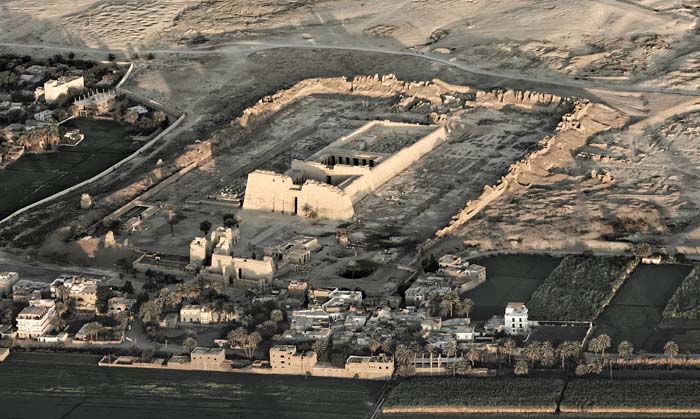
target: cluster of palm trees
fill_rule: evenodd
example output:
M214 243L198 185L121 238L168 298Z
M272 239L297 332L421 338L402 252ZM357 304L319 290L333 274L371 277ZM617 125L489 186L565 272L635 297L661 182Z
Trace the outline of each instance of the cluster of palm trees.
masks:
M241 327L229 332L227 336L227 340L231 347L237 347L243 350L245 356L250 359L258 345L262 342L262 338L259 332L248 333L248 332L245 328Z
M453 318L455 314L461 317L468 317L473 309L474 303L472 300L467 298L462 300L456 291L453 290L446 293L439 302L439 312L441 317L448 318Z

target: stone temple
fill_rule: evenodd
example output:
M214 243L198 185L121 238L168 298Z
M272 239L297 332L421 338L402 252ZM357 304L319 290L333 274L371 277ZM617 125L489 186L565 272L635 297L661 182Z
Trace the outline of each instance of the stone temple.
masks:
M336 220L349 220L355 215L353 206L445 141L447 137L447 130L442 126L431 126L383 121L371 121L349 135L338 139L305 161L293 159L290 170L282 174L269 171L255 170L248 175L243 209L279 213Z

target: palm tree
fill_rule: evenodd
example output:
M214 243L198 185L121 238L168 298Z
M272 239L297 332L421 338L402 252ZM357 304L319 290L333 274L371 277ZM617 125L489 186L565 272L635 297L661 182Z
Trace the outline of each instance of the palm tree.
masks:
M468 299L463 300L457 304L457 312L459 316L465 317L469 318L469 316L474 306L474 302L470 299L466 298Z
M634 351L634 348L632 344L628 341L623 341L618 345L618 349L617 347L619 357L625 359L631 355Z
M555 361L555 351L551 342L546 341L542 342L539 348L540 354L539 353L541 364L547 367L551 367Z
M408 346L404 344L399 344L396 348L394 355L396 361L399 366L408 366L413 356Z
M445 294L442 299L441 305L447 308L449 312L449 317L452 318L455 305L459 302L459 295L454 291L450 291Z
M207 236L212 227L212 223L210 221L206 220L205 220L200 223L199 229L203 232L204 236Z
M603 364L599 361L597 360L589 364L587 364L587 369L589 374L593 374L597 375L601 373L603 369Z
M678 355L679 351L679 349L678 344L673 341L668 341L664 346L664 353L672 362L674 358L674 357Z
M305 203L302 208L302 211L304 211L305 215L306 216L308 217L309 216L309 212L310 212L314 209L307 203Z
M425 351L428 352L430 361L430 366L431 376L432 374L433 362L433 358L436 352L436 347L432 344L429 343L425 345Z
M515 355L516 349L517 349L517 345L513 339L508 339L503 343L503 347L502 349L503 353L507 355L508 357L508 363L510 364L512 361L512 356Z
M375 355L378 350L380 349L381 345L381 343L376 338L372 337L369 341L368 346L370 351L372 355Z
M605 351L611 346L611 338L606 334L602 334L598 336L598 339L601 351L602 356L604 359L606 355Z
M327 348L327 344L326 341L322 340L315 340L312 346L312 349L315 353L319 355L325 352Z
M473 348L468 352L466 357L469 361L472 367L473 367L476 360L480 358L481 355L479 351Z
M446 349L446 355L448 358L452 358L456 356L457 352L457 345L456 341L451 340L453 341L448 342Z
M580 363L576 366L575 373L578 376L584 376L588 374L589 373L588 366L584 363Z
M534 341L527 345L524 351L526 357L534 367L534 363L540 358L540 342Z
M529 371L529 367L526 361L524 360L518 360L515 365L514 372L515 374L520 376L525 375L527 375Z
M275 309L271 311L270 316L270 320L274 321L274 322L278 323L284 320L284 313L279 309Z
M579 349L578 343L571 341L563 341L558 345L557 350L561 359L561 368L565 370L565 362L566 358L575 356Z
M166 211L165 216L167 221L170 226L171 232L171 236L174 237L174 227L173 227L176 218L175 209L172 205L168 205L165 209Z
M191 353L198 345L198 344L197 340L192 337L187 337L183 342L183 347L185 347Z

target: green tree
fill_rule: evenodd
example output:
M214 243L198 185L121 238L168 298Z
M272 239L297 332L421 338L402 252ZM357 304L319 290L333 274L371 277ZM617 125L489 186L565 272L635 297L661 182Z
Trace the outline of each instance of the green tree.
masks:
M184 347L191 353L198 345L198 343L196 339L192 337L187 337L183 342L183 347Z
M212 223L210 221L206 220L205 220L201 222L199 226L200 231L204 234L205 238L208 234L212 227Z
M474 303L471 299L467 298L459 302L456 307L458 315L462 317L466 317L469 318L470 314L473 309L474 305Z
M503 344L502 348L502 352L508 357L508 361L509 365L512 361L512 358L515 354L517 350L517 345L513 339L507 339Z
M632 344L628 341L622 341L618 346L618 353L619 357L625 359L629 357L634 352L634 348Z
M664 346L663 352L672 362L676 355L677 356L679 352L679 349L678 344L673 341L668 341Z
M514 373L519 376L523 376L528 374L529 372L529 368L528 363L524 360L518 360L514 368Z
M270 312L270 319L275 322L278 323L284 320L284 316L283 312L279 309L275 309Z

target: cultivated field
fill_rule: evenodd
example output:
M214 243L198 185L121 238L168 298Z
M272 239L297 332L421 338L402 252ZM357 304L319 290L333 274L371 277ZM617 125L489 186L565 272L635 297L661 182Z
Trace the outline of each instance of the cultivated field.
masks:
M618 291L611 303L598 319L594 335L607 334L611 337L613 349L622 340L629 340L636 348L658 353L662 352L663 346L668 339L665 331L659 327L659 323L662 319L662 313L667 302L692 268L687 265L640 265ZM688 348L681 347L681 352L685 352Z
M557 266L561 259L547 256L535 255L503 255L474 260L473 262L486 267L487 281L465 295L476 303L471 317L475 320L488 320L494 315L503 315L507 302L525 302L529 300L531 295Z
M352 380L318 379L307 380L303 377L164 371L96 367L98 358L82 355L16 353L0 365L0 400L2 417L42 417L49 418L68 417L76 419L101 418L107 419L128 417L133 418L166 417L175 419L196 417L219 418L249 417L264 418L301 418L313 416L322 410L324 419L365 418L381 387L381 382Z
M625 257L605 257L567 256L534 293L527 304L531 318L539 320L565 320L590 321L596 318L615 291L623 282L638 261Z
M612 380L590 379L578 379L568 383L560 408L563 413L577 413L642 414L647 413L666 414L670 415L685 413L700 414L700 381L692 380Z
M0 220L14 211L93 176L132 153L137 145L130 140L124 128L117 121L78 119L65 123L65 129L79 128L86 138L76 146L59 146L59 151L36 154L26 154L17 161L0 172L0 207Z
M547 379L510 379L482 378L478 379L458 377L444 377L440 378L414 378L403 380L389 393L383 406L384 413L501 413L509 412L516 413L536 412L545 413L554 413L558 399L563 387L563 381Z

